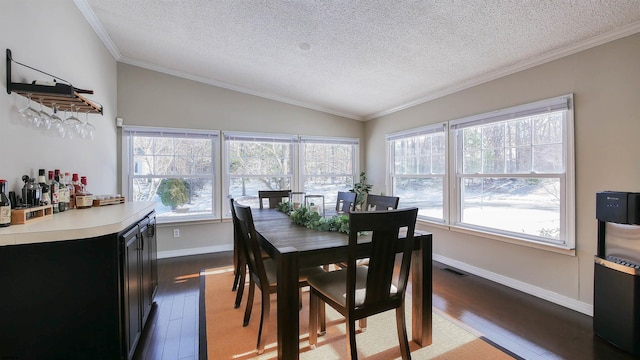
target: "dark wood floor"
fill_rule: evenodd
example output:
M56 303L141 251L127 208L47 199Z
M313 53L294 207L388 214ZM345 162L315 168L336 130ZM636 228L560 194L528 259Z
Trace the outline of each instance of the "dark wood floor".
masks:
M484 335L489 340L525 359L604 359L609 360L633 358L594 336L592 329L592 318L582 314L472 275L461 272L434 261L433 268L433 306L455 318ZM199 273L200 269L230 265L233 259L230 252L158 260L159 287L154 308L135 355L135 360L188 359L198 359L198 317Z

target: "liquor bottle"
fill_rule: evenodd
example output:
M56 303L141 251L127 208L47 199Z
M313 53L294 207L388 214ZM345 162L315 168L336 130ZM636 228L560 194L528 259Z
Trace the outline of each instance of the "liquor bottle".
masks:
M49 187L49 191L51 198L51 202L50 202L53 208L53 213L59 213L59 197L58 188L57 184L54 179L54 171L50 170L48 173L48 177L49 179L48 183Z
M7 183L5 179L0 179L0 227L5 227L10 226L11 222L11 203L5 193L6 189L6 185Z
M49 186L46 181L45 174L45 169L40 169L39 168L37 181L41 188L42 193L41 198L40 205L48 205L50 204L50 200L51 198L49 192Z
M66 193L67 189L62 185L61 180L60 170L59 169L55 169L54 174L54 179L57 184L58 192L58 202L59 212L64 212L66 209L67 200L66 197L67 197Z
M76 208L79 209L91 208L93 204L93 195L87 189L87 181L86 176L81 176L81 183L80 192L76 192Z
M65 172L64 178L66 187L67 187L69 202L67 206L68 209L74 209L75 207L75 188L73 184L72 183L71 173L69 172Z

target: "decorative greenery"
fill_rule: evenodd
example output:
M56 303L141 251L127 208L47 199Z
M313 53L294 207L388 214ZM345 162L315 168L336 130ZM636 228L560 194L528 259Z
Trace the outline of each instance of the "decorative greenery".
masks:
M294 210L293 210L288 202L284 202L279 204L277 209L282 212L288 214L292 221L296 224L320 231L337 231L343 233L349 234L349 219L348 215L335 215L331 217L323 217L317 212L311 212L308 208L304 207Z
M360 180L358 183L354 184L354 188L349 191L356 193L356 206L361 205L364 203L366 196L372 189L372 185L366 182L366 174L363 170L360 174Z
M176 178L172 178L168 179L162 179L156 192L159 195L163 205L170 206L172 210L177 208L179 206L189 202L190 188L189 184L182 179Z

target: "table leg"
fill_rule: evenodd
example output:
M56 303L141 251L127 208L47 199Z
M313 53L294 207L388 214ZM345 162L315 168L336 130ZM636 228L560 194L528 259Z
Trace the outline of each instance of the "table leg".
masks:
M298 254L296 250L291 252L283 252L278 256L277 261L277 325L278 359L299 359L299 302L300 300L298 288L299 275L298 268Z
M420 248L412 253L412 263L411 267L412 275L412 340L421 346L429 346L432 342L432 266L431 262L432 248L431 238L420 240Z

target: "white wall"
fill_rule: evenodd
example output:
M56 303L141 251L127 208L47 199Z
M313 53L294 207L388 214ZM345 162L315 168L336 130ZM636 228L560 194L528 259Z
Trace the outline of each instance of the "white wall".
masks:
M116 89L116 63L75 5L71 0L38 1L34 0L4 1L0 1L0 47L3 59L0 68L0 77L3 87L0 97L0 176L9 182L9 190L19 190L22 186L21 176L25 174L36 177L38 168L53 169L74 172L87 176L90 190L97 194L111 194L117 192L117 171L116 132L114 120L117 106ZM80 88L94 90L94 95L86 95L104 106L104 116L90 115L89 120L96 128L96 140L63 139L40 130L23 126L17 111L27 103L24 97L6 93L5 50L11 49L15 60L64 79ZM52 78L13 64L12 69L12 82L30 82L34 80L52 81Z
M524 71L395 113L365 123L367 159L366 166L371 182L378 188L385 187L385 164L377 159L385 158L385 134L428 124L487 112L569 93L574 93L575 112L576 188L576 231L577 235L576 256L571 256L425 226L423 228L433 231L435 256L471 271L588 313L592 310L593 284L593 258L596 253L595 193L603 190L640 191L640 115L640 33Z
M360 163L363 164L365 142L363 138L364 126L362 122L278 102L217 87L121 63L118 67L118 117L122 117L125 125L152 126L182 128L291 134L353 137L361 139ZM202 223L159 226L158 237L159 257L182 255L232 249L232 228L229 222L206 222ZM181 238L172 238L173 228L180 228Z

